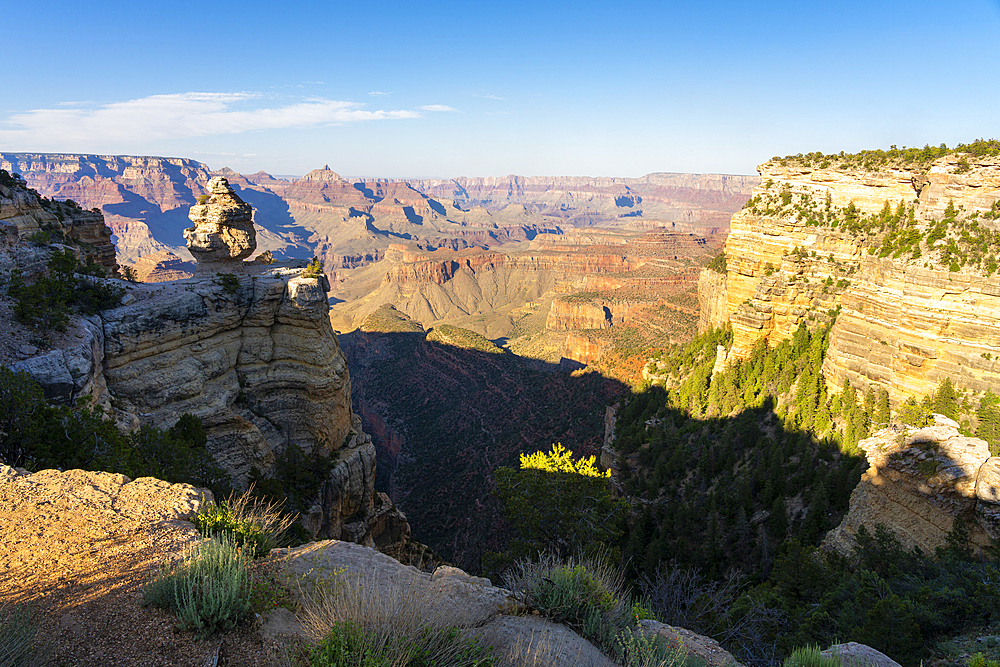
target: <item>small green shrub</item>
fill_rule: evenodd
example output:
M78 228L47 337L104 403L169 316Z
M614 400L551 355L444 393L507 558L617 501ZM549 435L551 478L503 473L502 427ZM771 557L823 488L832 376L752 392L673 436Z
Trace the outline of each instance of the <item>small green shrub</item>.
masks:
M210 504L202 508L192 521L203 535L210 536L229 535L239 546L248 546L254 559L266 556L269 551L278 545L284 533L297 517L280 512L281 502L269 502L253 495L253 485L248 489L238 496L231 494L229 498L221 504Z
M617 662L624 667L680 667L684 665L692 666L696 659L690 658L682 646L671 648L663 638L652 634L634 631L621 633L617 640Z
M318 277L324 274L324 270L321 262L318 257L314 257L312 261L306 268L301 275L304 277Z
M123 279L129 282L134 283L139 282L137 272L133 266L126 265L122 265L120 268Z
M550 554L541 556L537 562L522 560L504 574L504 580L508 587L523 594L526 603L542 612L551 619L574 628L609 654L614 653L619 635L632 625L632 604L625 598L623 577L605 558L599 557L577 562L571 558L561 561Z
M835 657L822 655L821 650L818 646L806 646L795 649L785 661L783 667L840 667L840 660Z
M988 659L982 652L978 652L969 657L968 667L1000 667L1000 661L993 659Z
M34 667L46 664L50 651L50 646L39 639L39 633L29 608L20 604L14 605L2 604L0 608L0 667Z
M424 598L406 582L401 581L389 586L363 576L340 579L344 571L337 571L333 582L323 582L315 587L307 598L303 612L305 628L316 641L310 652L309 667L491 667L495 664L493 651L476 640L462 638L456 628L450 625L455 619L441 617L442 610L429 612Z
M715 256L707 265L708 268L717 273L722 274L727 274L727 260L724 250Z
M48 334L52 330L65 330L71 310L90 315L119 306L125 293L124 288L94 278L82 277L75 274L81 270L94 273L104 268L92 263L81 267L72 251L67 249L53 254L48 263L48 275L38 278L34 283L26 284L19 269L12 271L7 294L15 301L13 312L18 320Z
M210 198L210 194L203 194L199 196L197 201L199 205L203 205L207 203Z
M213 282L221 287L224 292L231 295L236 295L240 288L240 283L238 277L232 273L219 273L213 278Z
M252 608L249 570L250 554L228 535L222 535L217 539L211 539L193 550L178 565L164 567L147 586L144 592L143 604L173 611L178 616L180 629L194 631L199 637L204 638L218 631L231 629L250 615Z

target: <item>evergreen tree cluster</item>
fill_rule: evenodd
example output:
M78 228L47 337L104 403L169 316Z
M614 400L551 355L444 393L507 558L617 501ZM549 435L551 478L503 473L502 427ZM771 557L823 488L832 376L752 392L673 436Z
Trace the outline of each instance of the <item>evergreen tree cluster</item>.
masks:
M969 267L988 276L993 275L1000 267L1000 231L993 229L991 221L1000 219L1000 202L996 202L989 211L965 213L949 202L941 219L927 223L917 223L915 206L899 200L894 207L888 200L878 213L863 214L852 201L844 207L834 206L829 197L822 201L808 193L793 193L787 184L778 188L770 181L764 184L765 190L748 200L743 209L754 215L792 218L809 226L846 231L866 246L870 255L915 261L921 258L954 272Z
M622 547L629 574L654 594L653 607L659 610L664 599L686 595L688 606L724 590L728 598L717 614L692 619L686 627L716 637L748 664L772 664L747 652L749 646L773 646L780 657L803 645L855 641L868 644L908 666L926 659L937 642L970 627L981 628L1000 621L996 583L1000 581L1000 562L973 559L964 523L957 520L946 547L934 555L905 551L888 531L860 532L855 556L845 559L818 548L821 539L840 519L867 464L857 442L889 424L927 425L935 412L959 421L965 434L987 438L995 455L1000 428L1000 396L988 390L980 398L945 381L930 396L910 398L893 413L886 389L854 387L846 380L838 392L827 389L821 371L831 327L801 325L792 338L772 348L760 340L747 360L734 362L713 376L716 346L732 344L728 330L709 331L653 360L663 373L664 383L641 388L620 410L617 432L622 484L633 505ZM660 588L675 580L698 584L666 594ZM753 627L752 642L747 641L745 628ZM730 583L742 579L742 588Z
M626 493L642 500L624 549L635 573L651 577L665 563L701 567L709 577L720 577L737 568L758 582L767 578L776 551L791 534L815 545L846 509L852 491L865 466L856 453L856 440L866 436L879 400L867 406L848 385L846 395L828 396L820 370L829 338L829 325L810 332L803 322L792 339L770 348L761 340L748 359L712 376L716 345L729 343L730 331L713 330L672 351L659 363L668 371L667 388L655 385L632 397L619 414L616 443L624 462L621 477Z
M184 415L168 430L146 425L131 434L120 434L112 419L107 419L101 407L53 405L45 400L40 386L25 372L16 372L0 365L0 462L34 471L51 468L63 470L80 469L120 473L132 478L151 476L171 482L185 482L221 493L229 490L229 478L216 464L206 449L207 438L200 419L189 414Z

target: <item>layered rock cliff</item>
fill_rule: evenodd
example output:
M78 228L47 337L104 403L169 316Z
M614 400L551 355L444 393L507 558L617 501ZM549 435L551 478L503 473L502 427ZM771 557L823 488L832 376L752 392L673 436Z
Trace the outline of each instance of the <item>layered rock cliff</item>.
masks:
M928 393L947 377L959 386L978 392L1000 381L993 361L1000 353L1000 339L994 334L1000 315L1000 282L996 275L998 246L991 241L992 230L998 227L997 208L1000 197L1000 157L958 152L927 161L849 156L798 157L772 160L760 166L761 182L747 206L733 217L725 251L727 263L724 276L706 269L698 282L702 329L731 322L734 333L732 356L746 357L755 341L763 337L773 344L790 336L803 320L811 326L828 320L835 308L840 308L823 371L830 384L838 388L845 378L861 388L876 385L888 388L894 403L911 395Z
M965 523L973 549L983 549L1000 536L1000 458L991 457L987 443L981 439L961 436L955 422L938 416L936 425L924 428L886 428L859 443L866 455L869 467L851 496L850 510L840 525L828 533L823 546L848 556L855 544L855 535L862 526L873 536L878 524L887 527L908 551L918 547L927 554L947 545L947 537L957 518Z
M134 262L142 255L163 250L183 250L176 223L183 220L189 207L211 177L207 166L190 159L143 156L105 156L70 154L0 153L0 168L19 173L41 194L52 199L72 199L85 209L98 208L104 213L106 221L117 239L118 257L128 262Z
M493 338L507 336L530 312L531 328L561 332L558 349L582 349L579 345L561 346L567 330L607 328L611 324L637 323L640 311L662 307L697 316L697 308L669 300L694 287L698 275L696 267L718 247L720 235L700 236L670 232L663 228L645 232L592 228L567 230L562 234L540 234L525 247L451 252L441 249L428 252L412 245L392 244L380 264L369 268L370 276L356 275L353 286L335 285L334 295L344 302L333 306L335 328L348 331L384 304L391 304L427 326L443 321L458 324ZM607 321L606 307L612 311Z
M19 240L35 239L41 243L66 241L76 246L83 262L93 261L113 274L117 269L115 250L111 240L112 231L105 223L101 212L84 210L77 205L49 200L28 189L25 181L2 170L0 174L0 228L9 248L13 248Z

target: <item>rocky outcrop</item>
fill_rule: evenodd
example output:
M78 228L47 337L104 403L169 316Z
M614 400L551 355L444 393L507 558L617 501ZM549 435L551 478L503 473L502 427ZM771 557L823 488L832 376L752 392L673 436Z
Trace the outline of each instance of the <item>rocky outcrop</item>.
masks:
M124 413L165 428L187 412L202 418L209 436L209 451L237 482L245 483L253 467L267 474L275 467L276 456L293 446L331 458L334 469L324 483L315 506L303 516L303 522L316 536L342 536L371 541L367 520L374 515L374 448L351 410L350 385L346 363L327 319L327 303L323 277L303 277L300 270L256 265L258 274L241 276L235 286L194 279L159 285L138 285L132 288L133 304L104 313L105 377L114 405Z
M414 614L425 624L458 628L463 636L478 639L514 664L542 664L557 667L614 667L613 663L592 644L564 626L535 616L523 616L524 609L507 590L493 586L488 579L471 576L457 568L442 565L430 574L402 564L369 548L344 542L323 541L292 549L273 550L270 557L279 569L279 575L299 598L303 607L309 609L317 595L323 596L322 586L326 585L326 599L339 608L363 604L366 609L383 609L385 614ZM325 629L307 620L300 633L311 638Z
M79 400L84 399L90 404L100 404L106 408L111 406L103 372L104 348L104 336L102 322L98 316L76 320L66 337L75 343L39 354L13 364L9 367L16 372L27 372L42 388L45 398L51 402L69 405L77 405Z
M612 316L611 311L607 306L581 301L569 301L557 299L552 302L546 321L545 328L555 331L563 331L579 329L605 329L612 327Z
M862 525L873 536L878 523L886 526L908 551L918 547L929 554L946 545L946 537L960 516L969 529L971 541L975 548L984 548L1000 535L1000 458L991 457L986 441L961 435L955 422L937 415L935 426L920 428L887 428L858 443L867 456L869 467L851 496L849 512L838 527L829 532L823 543L826 548L848 556L855 545L854 536Z
M562 358L569 359L587 365L597 361L611 345L610 341L595 340L585 335L571 331L566 337L560 354Z
M728 323L730 313L728 309L727 274L718 272L711 269L703 269L699 277L698 284L699 318L699 331L721 327Z
M207 188L209 195L206 201L191 207L189 217L195 226L184 230L184 237L187 241L188 249L198 263L197 272L208 271L219 271L241 266L241 261L251 255L256 248L256 235L251 207L238 197L224 177L218 176L210 180Z
M640 630L649 635L663 638L670 648L684 650L688 655L700 660L708 667L743 667L732 654L721 646L718 641L683 628L672 626L653 620L643 620L638 623Z
M172 484L149 477L132 480L121 474L75 470L43 470L33 473L0 465L0 522L5 534L0 549L0 597L6 602L27 602L40 605L53 603L55 598L68 597L77 613L81 604L139 581L156 571L168 553L181 553L201 539L189 518L213 499L212 492L185 484Z
M839 660L840 664L858 667L901 667L898 663L879 651L866 645L855 642L850 642L843 644L833 645L821 652L821 655Z
M99 264L112 274L117 270L115 248L111 241L112 232L100 212L84 210L74 205L40 198L26 186L24 182L15 177L6 184L0 183L0 231L9 250L19 241L42 236L48 241L68 240L75 243L73 248L83 263L92 262Z
M942 217L949 202L966 217L987 213L1000 197L1000 158L949 154L924 167L891 166L871 168L826 165L818 167L793 159L771 161L758 167L762 180L748 206L734 216L726 245L727 275L723 278L704 271L698 285L702 329L730 323L733 328L732 358L745 358L756 341L765 337L772 345L791 336L802 321L813 327L828 321L832 309L841 308L822 370L831 387L840 387L846 378L863 389L873 385L888 388L893 402L931 391L947 377L956 385L976 392L997 384L999 369L993 367L1000 353L996 331L1000 282L980 269L939 264L938 249L922 245L923 254L876 252L885 229L847 224L848 220L879 213L884 206L912 208L913 232L924 235ZM995 225L983 216L977 224Z

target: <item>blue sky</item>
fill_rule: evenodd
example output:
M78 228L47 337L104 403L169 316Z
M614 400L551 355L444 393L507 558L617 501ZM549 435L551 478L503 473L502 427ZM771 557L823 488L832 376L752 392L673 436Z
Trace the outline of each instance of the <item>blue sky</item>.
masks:
M508 2L504 3L300 2L38 2L6 2L0 27L6 62L0 90L0 150L189 156L213 167L296 175L325 164L345 175L448 178L463 175L639 175L656 171L748 173L770 156L819 150L827 152L1000 137L1000 0L811 3L807 2Z

